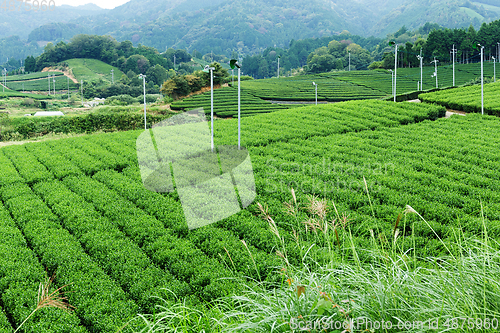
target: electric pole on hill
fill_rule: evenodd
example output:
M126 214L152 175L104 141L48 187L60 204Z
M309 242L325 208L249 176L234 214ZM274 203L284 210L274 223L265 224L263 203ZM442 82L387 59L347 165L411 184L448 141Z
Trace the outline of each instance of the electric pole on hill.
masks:
M455 43L453 46L452 52L451 50L452 54L453 70L453 86L455 86L455 56L457 52L457 50L455 48Z
M421 47L420 54L421 55L417 55L418 60L419 58L420 64L420 90L423 90L423 60L422 53L422 49Z
M397 56L398 46L395 41L390 41L388 45L395 46L395 61L394 78L394 86L393 90L394 98L394 102L396 102L396 95L397 87L396 89L397 82L396 78L397 72L397 65L398 61Z
M112 84L114 84L114 69L111 70L112 80Z
M435 56L433 61L430 62L435 64L435 71L433 75L434 76L436 77L436 88L438 88L438 79L437 68L437 64L439 61L438 59L437 61Z
M483 116L484 114L484 69L483 65L484 55L484 46L480 45L482 44L477 44L477 46L479 46L481 51L480 55L481 59L481 112Z

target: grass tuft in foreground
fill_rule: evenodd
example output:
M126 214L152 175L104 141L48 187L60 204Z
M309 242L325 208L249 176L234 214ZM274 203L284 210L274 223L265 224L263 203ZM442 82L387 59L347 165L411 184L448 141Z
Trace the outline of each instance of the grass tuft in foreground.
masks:
M314 263L309 256L310 248L304 248L299 233L294 233L295 243L303 255L302 266L295 267L289 264L283 237L279 233L279 222L275 222L264 206L259 204L263 218L268 221L270 228L281 246L276 253L282 259L283 267L275 269L281 281L278 285L253 281L240 281L245 287L243 294L221 299L200 309L192 309L179 302L176 306L159 308L155 315L143 315L138 318L144 323L142 332L287 332L293 331L324 332L459 332L496 331L500 325L500 257L499 244L488 237L485 220L483 215L483 233L475 238L465 238L463 234L457 236L457 242L447 245L439 240L448 252L446 256L420 258L415 247L406 249L402 248L402 237L412 239L413 235L400 234L399 227L408 214L415 214L420 218L414 223L422 223L431 228L425 219L409 206L398 216L392 233L393 239L389 244L371 232L373 245L371 249L355 248L346 214L339 214L332 202L337 218L329 223L324 217L328 206L328 201L310 196L302 208L313 216L301 224L307 233L323 234L321 249L331 254L332 260L325 264ZM292 190L292 201L285 204L285 211L292 216L301 208ZM360 261L358 253L369 259ZM339 250L342 254L338 261Z

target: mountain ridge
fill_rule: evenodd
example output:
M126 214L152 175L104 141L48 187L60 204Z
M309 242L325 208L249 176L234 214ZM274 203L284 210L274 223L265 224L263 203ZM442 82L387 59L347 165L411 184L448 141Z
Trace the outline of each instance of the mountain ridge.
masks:
M170 47L186 49L191 52L196 50L204 54L212 52L229 56L235 52L241 55L257 53L270 46L287 47L292 40L336 35L346 30L355 35L383 37L398 30L404 25L409 29L414 29L427 22L435 22L449 28L473 25L478 28L481 23L500 18L500 6L495 6L496 2L491 0L479 0L472 2L465 0L422 0L417 2L408 0L259 0L239 0L235 1L221 0L171 0L167 1L149 0L132 0L111 10L99 8L95 3L76 7L61 5L53 12L36 13L0 12L0 23L5 18L0 27L0 38L9 35L19 35L18 50L22 41L44 45L48 42L68 41L77 34L109 35L120 41L131 40L135 45L140 44L157 48L160 52ZM0 51L0 56L12 57L17 53L6 50ZM9 29L3 29L7 24Z

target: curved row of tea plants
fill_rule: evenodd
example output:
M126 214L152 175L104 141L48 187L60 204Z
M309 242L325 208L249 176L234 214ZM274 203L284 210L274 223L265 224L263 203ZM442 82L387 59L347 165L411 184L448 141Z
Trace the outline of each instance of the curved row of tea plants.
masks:
M257 80L247 81L242 82L242 90L260 98L274 100L314 101L316 97L315 86L311 83L314 82L318 85L318 101L340 101L360 99L371 99L383 97L385 94L379 90L367 88L350 82L345 82L329 75L307 75L289 78Z
M18 328L35 308L36 299L32 296L37 294L40 283L46 279L43 265L39 261L37 257L29 247L26 240L3 205L0 205L0 237L2 241L0 245L0 285L1 301L13 324ZM24 328L23 332L40 332L44 331L57 332L88 332L81 325L80 321L74 313L68 313L61 309L44 309L31 318L29 323ZM15 332L3 310L0 314L0 332L5 333Z
M33 80L7 81L7 87L15 91L48 91L49 87L49 79L47 77ZM67 90L69 85L69 89L72 90L76 89L80 86L69 79L65 76L60 75L55 77L55 90ZM52 76L50 79L50 88L53 93L54 90L54 82Z
M481 113L481 85L472 85L474 86L469 86L422 94L418 97L424 102L438 104L454 110L459 110L467 112L472 112ZM500 101L498 97L500 90L500 83L490 83L484 85L484 113L499 116L500 114Z
M0 152L0 195L12 218L15 228L26 238L28 246L41 266L56 274L55 287L73 283L67 287L69 303L76 306L76 319L91 332L114 332L138 311L150 312L154 304L148 295L160 295L169 302L177 301L173 295L163 292L161 287L166 286L180 296L187 296L194 308L203 309L202 302L240 291L242 287L233 280L218 278L247 276L258 281L273 281L280 276L273 273L281 264L276 251L287 254L291 263L300 264L306 250L293 245L293 230L297 231L314 259L320 262L327 260L326 239L305 230L302 222L303 210L293 219L280 213L283 201L290 201L289 182L318 182L330 180L331 175L314 173L315 168L322 168L324 156L339 162L346 180L361 183L357 165L366 158L370 172L367 178L370 190L380 185L392 196L397 184L416 174L406 173L407 166L422 160L420 155L406 153L402 156L406 165L394 168L399 172L387 178L370 178L374 172L391 166L382 164L384 157L408 151L413 141L426 134L426 124L401 126L443 116L446 109L440 106L376 101L358 101L280 111L242 119L242 143L250 150L257 187L258 196L253 205L235 215L206 227L188 231L177 193L161 194L148 191L142 185L135 153L135 140L142 131L110 133L2 148ZM369 206L361 185L355 189L343 188L326 196L336 202L340 211L348 213L358 224L353 229L356 244L368 245L370 227L386 228L391 225L402 201L382 201L380 193L372 196L382 206L374 208L381 222L369 216ZM237 120L215 121L216 144L236 144ZM269 230L268 222L260 219L257 202L267 203L278 224L278 230L287 242L282 246ZM493 164L480 164L478 184L484 184L496 173L488 174ZM303 187L292 185L303 202L307 193L321 194ZM484 194L488 202L494 198L493 187ZM36 290L26 292L25 298L36 300ZM416 228L418 235L433 236L422 228ZM294 162L304 166L303 171L295 172ZM11 318L13 309L4 306L5 313ZM382 140L385 132L393 134L388 141ZM422 237L418 244L434 243ZM363 147L374 147L373 139L380 145L365 151ZM36 321L25 324L28 331ZM444 198L432 202L441 205ZM345 240L345 234L340 233L340 239Z
M50 71L46 72L37 72L26 74L11 75L6 77L6 82L13 81L22 81L40 79L46 78L44 79L48 80L48 75L52 76L53 75L57 77L64 75L62 72ZM46 80L47 85L48 87L48 84Z
M220 117L224 117L237 116L237 89L230 87L225 87L221 89L214 90L214 114ZM242 91L241 94L240 107L240 111L243 116L246 116L258 113L265 113L289 108L283 105L273 104L269 102ZM205 113L210 113L211 107L211 97L210 92L205 92L205 93L193 96L171 104L171 110L181 110L185 111L199 108L203 108Z
M90 331L112 332L116 330L137 313L138 307L125 293L116 282L111 279L87 253L75 236L61 226L61 222L49 208L44 201L34 194L26 184L13 184L7 191L2 189L2 200L12 216L16 225L21 231L34 252L48 272L57 274L56 284L60 287L64 285L72 285L68 290L67 297L71 305L76 307L75 313ZM36 294L26 294L26 298L36 299Z

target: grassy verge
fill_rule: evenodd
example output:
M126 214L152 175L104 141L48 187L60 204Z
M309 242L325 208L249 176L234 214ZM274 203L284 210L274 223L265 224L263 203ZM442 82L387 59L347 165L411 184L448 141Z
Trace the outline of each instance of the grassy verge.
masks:
M298 203L292 191L292 200L284 206L293 221L301 209L308 213L308 218L297 222L303 228L294 232L293 242L302 255L304 265L294 266L288 264L285 240L280 234L277 227L281 222L275 222L264 207L260 205L263 218L269 223L269 228L276 238L276 253L282 260L282 267L276 267L276 274L280 276L280 283L274 284L240 281L245 287L245 293L221 299L202 308L192 309L180 301L176 306L159 307L155 315L141 315L136 319L142 323L142 332L260 332L288 332L292 331L325 332L457 332L498 331L500 315L500 257L499 244L488 236L486 228L486 217L482 215L483 233L473 238L465 238L464 233L456 229L454 242L445 243L439 238L448 255L437 257L420 257L418 247L403 248L404 240L413 240L415 224L423 224L432 231L430 224L409 205L396 219L391 239L380 238L376 229L371 231L371 248L367 249L355 247L348 216L339 213L334 203L311 196L308 203ZM321 246L330 261L325 264L319 264L312 261L308 254L314 246ZM302 238L307 234L323 235L326 243L306 245ZM336 218L331 221L325 220L326 212L331 209L335 211Z

